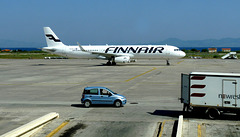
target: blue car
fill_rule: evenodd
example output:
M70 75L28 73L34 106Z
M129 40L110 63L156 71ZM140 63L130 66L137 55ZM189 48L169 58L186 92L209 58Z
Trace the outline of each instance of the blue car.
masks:
M125 96L115 93L109 89L105 87L86 87L83 92L81 100L81 103L83 103L85 107L89 107L93 104L111 104L115 106L116 107L120 107L126 104L127 101Z

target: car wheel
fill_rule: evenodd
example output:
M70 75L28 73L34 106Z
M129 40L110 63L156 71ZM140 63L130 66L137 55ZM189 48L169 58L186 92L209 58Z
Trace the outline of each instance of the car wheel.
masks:
M87 109L88 108L91 106L91 102L88 100L87 99L84 103L84 105Z
M114 106L117 107L121 107L122 105L121 101L120 100L116 100L114 103Z

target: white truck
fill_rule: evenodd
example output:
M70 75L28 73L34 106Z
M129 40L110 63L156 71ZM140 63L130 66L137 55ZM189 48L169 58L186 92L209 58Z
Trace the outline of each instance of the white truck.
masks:
M229 112L233 113L240 114L240 74L232 73L224 73L204 72L193 72L189 74L182 74L181 77L181 103L184 103L183 111L187 111L192 112L190 111L197 110L204 111L210 119L215 119L219 117L221 113Z

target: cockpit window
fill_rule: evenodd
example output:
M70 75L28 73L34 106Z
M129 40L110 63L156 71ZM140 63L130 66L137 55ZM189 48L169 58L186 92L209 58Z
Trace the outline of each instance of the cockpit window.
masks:
M174 51L181 51L178 49L174 49Z

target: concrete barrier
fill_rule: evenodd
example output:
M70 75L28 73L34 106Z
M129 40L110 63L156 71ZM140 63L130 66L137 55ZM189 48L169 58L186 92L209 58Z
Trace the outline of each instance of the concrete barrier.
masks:
M182 137L183 121L183 115L180 115L179 117L178 124L176 137Z
M55 112L53 112L48 114L47 114L39 118L24 125L18 128L8 132L0 136L1 137L7 137L22 136L36 129L37 128L38 128L54 119L59 117L59 114Z

